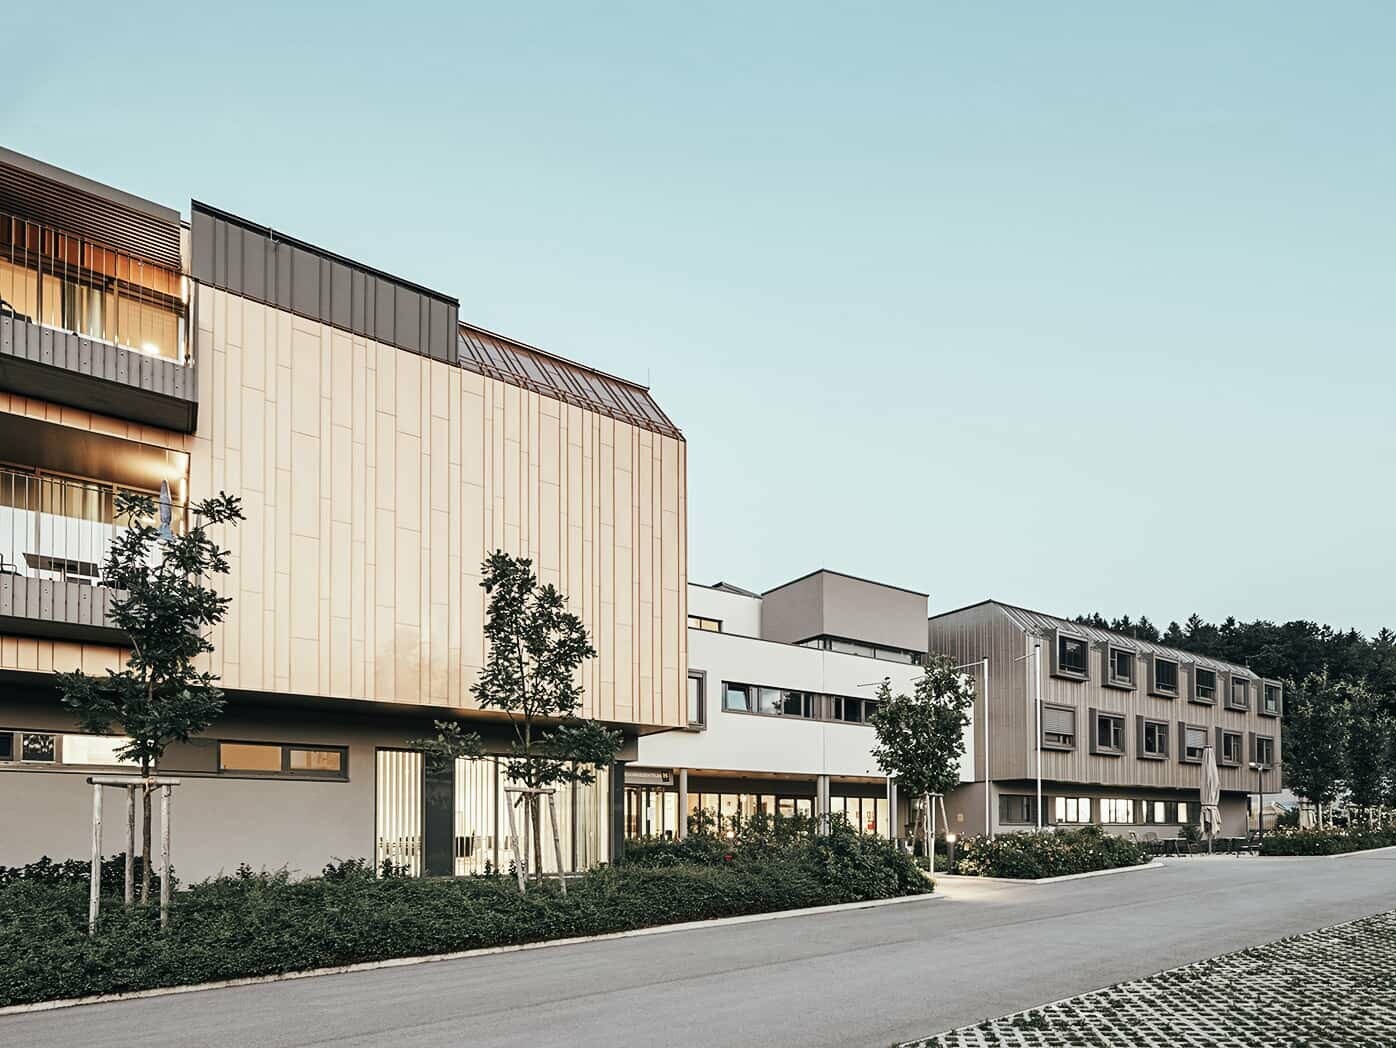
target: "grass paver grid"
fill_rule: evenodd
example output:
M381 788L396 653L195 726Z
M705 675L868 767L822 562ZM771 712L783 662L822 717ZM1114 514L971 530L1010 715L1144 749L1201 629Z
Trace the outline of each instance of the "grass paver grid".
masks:
M1161 972L1155 975L909 1043L905 1048L1124 1048L1142 1046L1229 1048L1278 1048L1285 1045L1318 1048L1390 1048L1396 1044L1396 911L1323 929Z

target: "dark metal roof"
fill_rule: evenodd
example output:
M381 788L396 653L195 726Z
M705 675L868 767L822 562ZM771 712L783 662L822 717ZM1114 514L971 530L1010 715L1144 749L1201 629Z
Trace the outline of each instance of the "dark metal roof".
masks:
M654 400L647 387L596 370L475 326L461 322L458 331L458 359L462 367L499 380L678 439L683 439L682 434Z
M180 245L181 220L179 212L0 147L0 210L86 238L107 247L176 270L182 269Z

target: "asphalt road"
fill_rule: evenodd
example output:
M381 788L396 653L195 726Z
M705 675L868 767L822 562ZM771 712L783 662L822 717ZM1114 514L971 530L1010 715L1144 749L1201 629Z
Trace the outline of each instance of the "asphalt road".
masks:
M941 900L627 939L0 1018L0 1045L52 1048L89 1044L113 1048L282 1048L329 1045L345 1048L568 1045L613 1048L634 1045L886 1046L1284 936L1396 907L1396 850L1316 860L1229 858L1173 860L1165 868L1033 887L943 880Z

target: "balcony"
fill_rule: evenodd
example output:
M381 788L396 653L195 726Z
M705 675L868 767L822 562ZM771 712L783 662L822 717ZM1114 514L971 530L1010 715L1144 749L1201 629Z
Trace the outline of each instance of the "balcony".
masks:
M179 272L75 234L10 213L0 212L0 388L26 396L181 432L193 432L196 421L196 382L189 354L188 283Z
M116 485L0 468L0 632L94 642L120 643L123 635L111 625L109 613L113 591L103 584L102 573L110 546L122 525L115 520ZM175 524L182 527L183 510L176 506Z

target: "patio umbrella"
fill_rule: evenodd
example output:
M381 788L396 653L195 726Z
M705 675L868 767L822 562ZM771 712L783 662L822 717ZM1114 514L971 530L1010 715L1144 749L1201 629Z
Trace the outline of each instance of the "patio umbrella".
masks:
M1208 834L1209 854L1212 850L1214 837L1221 827L1220 798L1220 781L1213 747L1207 746L1204 750L1202 773L1201 796L1201 830Z
M168 481L162 480L159 495L159 537L165 540L173 539L172 526L172 499Z

